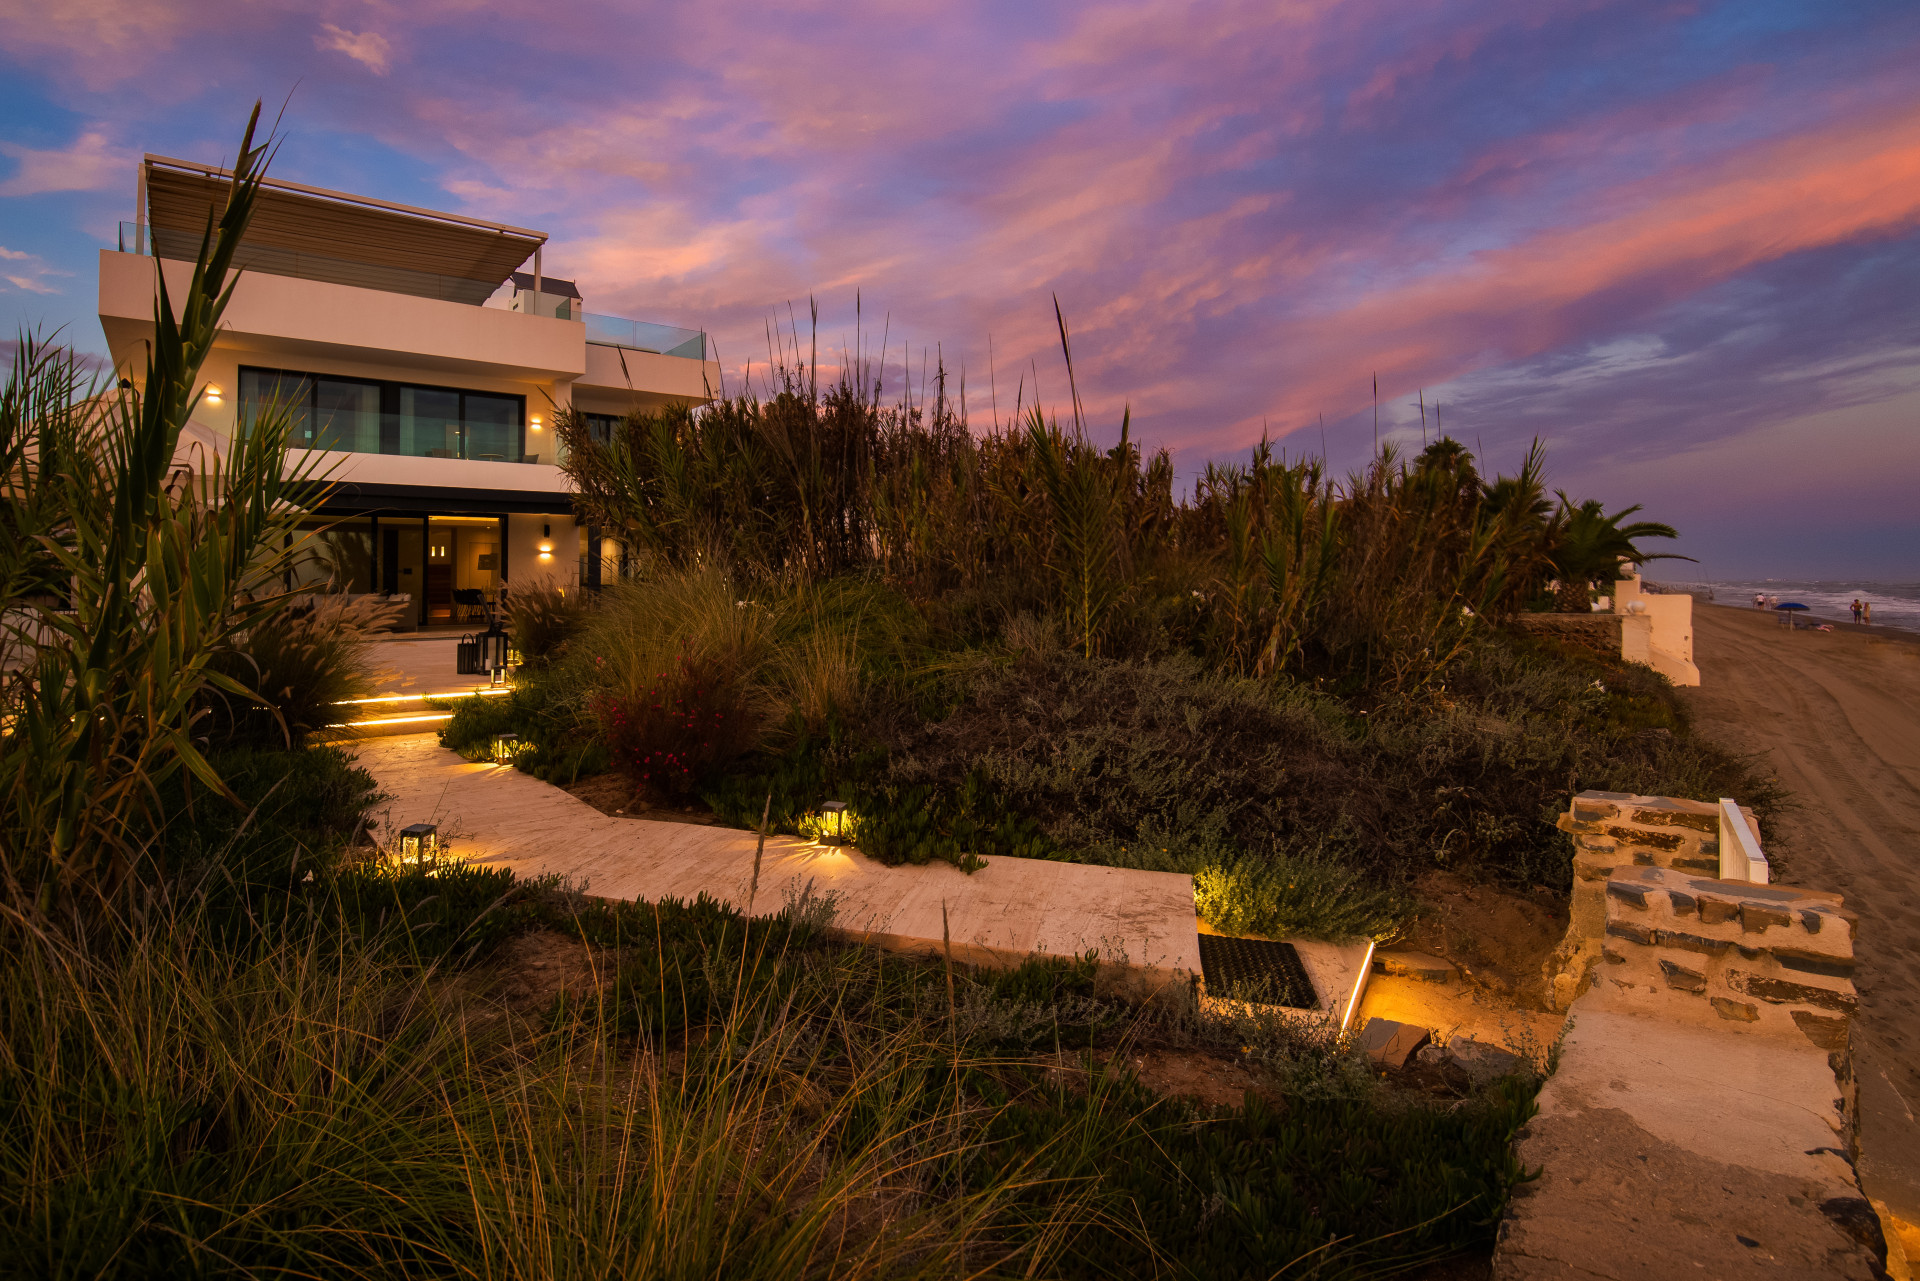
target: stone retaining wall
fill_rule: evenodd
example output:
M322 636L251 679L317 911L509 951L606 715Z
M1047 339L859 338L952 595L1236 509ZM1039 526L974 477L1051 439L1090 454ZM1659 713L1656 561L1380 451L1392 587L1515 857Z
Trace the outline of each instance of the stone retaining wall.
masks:
M1624 616L1608 613L1593 612L1589 613L1545 613L1517 615L1513 620L1516 627L1589 648L1610 657L1622 656Z
M1645 1003L1653 1014L1699 1017L1708 1008L1722 1020L1787 1035L1797 1032L1822 1050L1837 1051L1845 1048L1848 1019L1858 1007L1853 985L1855 918L1834 894L1716 879L1655 867L1618 868L1608 880L1602 961L1596 980Z
M1608 915L1606 884L1617 868L1652 867L1717 878L1719 867L1719 812L1714 804L1674 798L1588 791L1574 797L1568 810L1556 824L1573 836L1571 918L1568 933L1547 965L1547 987L1555 1011L1565 1011L1587 986L1600 959ZM1760 829L1750 811L1742 810L1758 839Z

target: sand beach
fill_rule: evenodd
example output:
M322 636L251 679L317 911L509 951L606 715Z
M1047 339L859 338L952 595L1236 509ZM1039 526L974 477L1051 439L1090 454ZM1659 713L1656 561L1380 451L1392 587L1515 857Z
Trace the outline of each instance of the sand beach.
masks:
M1684 693L1699 729L1732 749L1756 753L1799 803L1765 834L1781 881L1839 892L1860 917L1858 986L1862 1007L1853 1039L1861 1107L1861 1177L1869 1195L1884 1201L1907 1223L1920 1223L1920 635L1878 627L1786 630L1776 616L1745 608L1701 604L1695 610L1695 654L1703 684Z

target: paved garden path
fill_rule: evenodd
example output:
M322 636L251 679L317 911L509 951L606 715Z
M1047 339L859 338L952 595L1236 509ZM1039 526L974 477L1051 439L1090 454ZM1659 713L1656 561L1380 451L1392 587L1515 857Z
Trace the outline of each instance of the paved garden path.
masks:
M766 844L754 910L772 911L810 882L815 893L835 895L838 926L879 945L916 950L941 946L943 903L956 961L1016 961L1032 954L1067 957L1097 949L1109 961L1124 964L1136 986L1184 985L1201 969L1190 876L1027 859L995 858L970 876L946 864L888 868L857 853L774 835ZM472 763L441 747L433 734L407 734L362 742L357 755L391 800L383 807L391 828L434 821L460 857L481 865L506 866L523 876L561 873L597 896L633 900L692 899L701 892L743 908L748 904L756 841L754 833L730 828L605 815L567 792L508 767Z

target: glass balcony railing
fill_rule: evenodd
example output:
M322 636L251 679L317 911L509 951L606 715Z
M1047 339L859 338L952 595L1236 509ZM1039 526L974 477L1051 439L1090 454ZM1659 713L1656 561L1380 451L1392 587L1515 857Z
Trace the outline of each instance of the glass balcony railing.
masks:
M590 313L584 313L588 343L700 360L706 359L706 335L701 331Z
M299 449L526 464L553 463L552 443L543 441L544 433L532 433L517 425L435 423L415 422L401 415L381 413L338 413L317 416L311 411L295 411L289 447Z
M118 225L118 252L145 255L151 253L151 229L148 225L122 220Z

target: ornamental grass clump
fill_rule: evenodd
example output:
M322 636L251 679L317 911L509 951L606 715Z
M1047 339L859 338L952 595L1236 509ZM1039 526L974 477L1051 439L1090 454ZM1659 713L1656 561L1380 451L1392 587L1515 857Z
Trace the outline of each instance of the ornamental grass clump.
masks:
M523 663L542 668L560 657L568 644L584 625L588 603L580 592L567 593L549 584L528 589L516 589L508 595L505 623Z
M249 692L239 697L212 688L204 697L198 732L216 746L297 747L311 734L341 719L339 704L374 693L376 675L369 637L390 625L400 608L376 597L316 594L311 600L255 624L211 660L208 669L233 680Z

